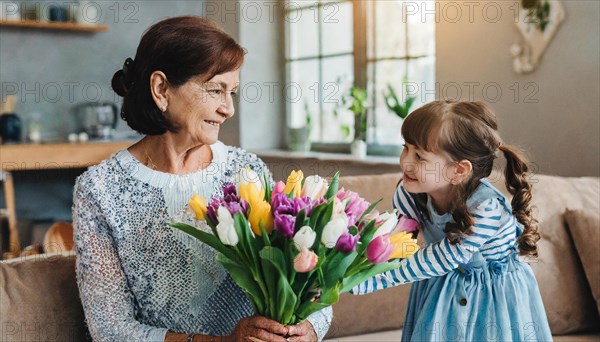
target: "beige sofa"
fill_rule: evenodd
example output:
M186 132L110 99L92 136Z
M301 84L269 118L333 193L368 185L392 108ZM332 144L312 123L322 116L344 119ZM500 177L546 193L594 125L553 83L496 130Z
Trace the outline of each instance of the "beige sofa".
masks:
M530 178L534 185L534 202L542 236L539 246L541 258L530 262L538 281L552 331L557 341L598 341L600 337L599 327L600 319L598 314L600 298L598 238L600 233L600 180L596 178L571 178L537 175ZM74 257L62 255L39 255L0 263L0 341L80 341L87 333L79 300L74 271ZM400 337L410 286L401 286L364 296L343 295L339 303L334 306L334 320L327 339L343 341L398 341ZM391 196L401 174L343 177L340 182L345 188L356 191L372 202L383 197L378 210L391 209ZM500 184L499 189L506 191Z

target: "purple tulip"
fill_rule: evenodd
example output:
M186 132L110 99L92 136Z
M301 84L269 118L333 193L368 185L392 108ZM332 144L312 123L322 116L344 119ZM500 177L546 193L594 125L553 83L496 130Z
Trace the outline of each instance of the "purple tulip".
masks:
M349 222L349 226L354 226L360 217L370 205L366 200L360 197L357 193L350 191L346 191L342 188L336 193L337 198L343 202L347 200L348 203L345 209L346 216L348 217Z
M239 203L237 202L224 202L223 205L224 206L228 209L232 216L239 212L245 215L246 215L248 207L248 203L244 200L242 199Z
M297 197L293 199L293 215L297 215L300 211L304 209L307 217L310 215L310 212L312 208L311 204L312 200L308 197L300 198L301 197Z
M239 199L235 185L231 183L228 183L223 186L223 200L227 202L231 202L236 201L234 202L239 202Z
M274 214L281 215L294 215L294 205L293 201L289 199L285 193L279 193L272 197L272 210Z
M388 260L390 256L394 249L395 245L390 245L390 240L389 233L385 235L381 235L375 238L371 241L367 247L366 254L367 258L371 263L376 264L384 262Z
M344 232L340 237L337 242L335 246L336 249L345 254L348 254L354 251L360 235L353 236L353 235L348 232Z
M280 233L280 234L286 238L291 238L294 234L294 229L296 217L289 215L279 215L275 214L274 223L274 229Z
M215 226L218 222L217 215L218 208L221 206L221 202L219 198L215 197L213 197L207 207L207 216Z

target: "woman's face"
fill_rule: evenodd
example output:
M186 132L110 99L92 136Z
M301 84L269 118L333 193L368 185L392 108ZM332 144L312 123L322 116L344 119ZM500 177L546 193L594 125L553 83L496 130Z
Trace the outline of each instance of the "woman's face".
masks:
M234 115L234 98L239 88L239 69L218 75L206 82L201 82L199 78L194 78L178 88L169 88L168 107L166 114L167 119L179 129L178 134L195 144L214 144L218 139L218 135L221 124Z

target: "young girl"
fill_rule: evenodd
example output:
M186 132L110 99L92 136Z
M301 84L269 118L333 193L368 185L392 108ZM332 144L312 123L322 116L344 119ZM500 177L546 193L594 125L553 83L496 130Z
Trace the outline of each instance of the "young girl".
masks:
M403 124L402 131L406 144L399 161L404 174L393 200L394 207L402 214L418 221L427 246L409 258L402 261L402 267L376 276L353 289L353 294L364 294L405 283L416 282L411 288L402 341L551 341L552 337L536 281L530 267L517 259L518 254L536 258L539 235L530 207L531 187L526 178L528 168L525 160L516 149L503 144L498 134L496 117L484 103L437 101L428 104L411 113ZM486 179L492 171L493 163L500 150L507 160L505 175L507 188L513 196L511 203Z

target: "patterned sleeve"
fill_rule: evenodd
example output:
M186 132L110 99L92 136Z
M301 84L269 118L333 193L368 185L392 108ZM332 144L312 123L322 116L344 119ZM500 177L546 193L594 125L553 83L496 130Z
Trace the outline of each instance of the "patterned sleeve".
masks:
M332 307L328 307L310 315L307 319L312 325L315 332L317 333L318 341L322 341L327 333L331 325L333 316L333 312Z
M408 192L404 189L403 185L403 181L401 181L398 186L393 198L392 201L393 208L398 210L399 214L408 216L410 219L418 220L416 205L413 199Z
M73 220L76 257L76 270L78 286L88 328L94 341L164 341L167 329L158 328L139 323L134 317L133 297L129 288L109 231L109 226L102 211L90 191L85 191L80 176L74 190Z
M478 251L486 242L497 234L501 226L502 206L498 199L492 198L481 203L472 214L474 218L473 235L466 235L461 242L453 245L445 238L422 249L407 259L402 260L400 268L383 273L368 280L353 289L352 294L367 294L382 289L443 275L470 261L474 252Z

